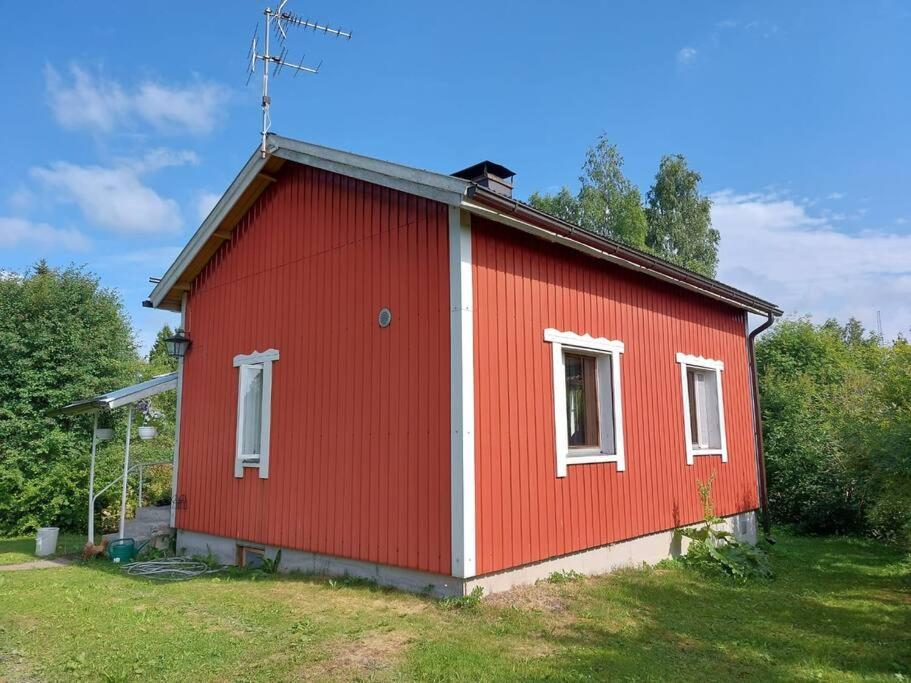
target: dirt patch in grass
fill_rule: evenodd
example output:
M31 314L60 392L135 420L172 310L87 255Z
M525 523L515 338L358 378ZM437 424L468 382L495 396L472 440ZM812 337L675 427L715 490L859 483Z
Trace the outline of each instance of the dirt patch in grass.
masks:
M525 639L511 642L506 649L514 658L522 660L528 660L550 656L558 651L559 647L554 643L541 639Z
M304 680L364 680L384 677L401 658L408 643L412 640L412 636L406 632L392 630L384 632L373 632L359 639L337 642L330 647L330 656L300 672L300 677Z
M574 590L574 584L553 584L545 582L540 582L534 585L517 587L508 591L492 594L485 599L485 604L499 608L513 608L524 610L537 611L550 614L568 613L570 595Z

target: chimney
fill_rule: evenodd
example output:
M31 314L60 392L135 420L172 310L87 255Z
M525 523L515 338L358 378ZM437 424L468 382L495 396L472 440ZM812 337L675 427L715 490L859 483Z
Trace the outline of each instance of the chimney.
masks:
M512 197L513 184L512 180L516 173L502 165L486 160L454 173L452 175L469 181L475 184L507 197Z

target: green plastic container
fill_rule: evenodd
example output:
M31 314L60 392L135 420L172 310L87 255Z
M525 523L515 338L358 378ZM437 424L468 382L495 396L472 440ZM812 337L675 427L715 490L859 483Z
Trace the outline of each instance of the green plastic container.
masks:
M135 558L137 551L136 545L133 538L125 538L115 540L109 543L108 548L108 554L111 560L115 563L125 564L131 561Z

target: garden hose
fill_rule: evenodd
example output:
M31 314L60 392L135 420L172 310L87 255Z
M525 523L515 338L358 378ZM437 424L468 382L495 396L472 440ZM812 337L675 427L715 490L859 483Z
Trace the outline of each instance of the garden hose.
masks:
M171 557L130 563L123 565L123 569L128 575L166 581L182 581L222 571L224 567L212 568L204 562L186 557Z

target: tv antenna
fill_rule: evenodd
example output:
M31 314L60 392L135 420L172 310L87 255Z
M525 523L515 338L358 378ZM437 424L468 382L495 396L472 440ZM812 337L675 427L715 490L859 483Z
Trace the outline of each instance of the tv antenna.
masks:
M258 52L259 23L254 30L248 57L249 65L248 84L256 70L258 61L262 63L262 113L261 154L263 158L267 157L267 138L271 125L270 111L271 99L269 95L269 68L273 70L272 77L276 76L285 68L292 69L295 77L301 72L315 74L319 72L322 62L315 67L304 64L304 55L297 64L287 60L288 51L284 44L290 29L297 28L309 29L326 35L350 40L351 33L306 19L285 9L289 0L281 0L275 8L267 6L263 11L264 16L263 51ZM280 46L278 54L271 53L270 37L273 33Z

